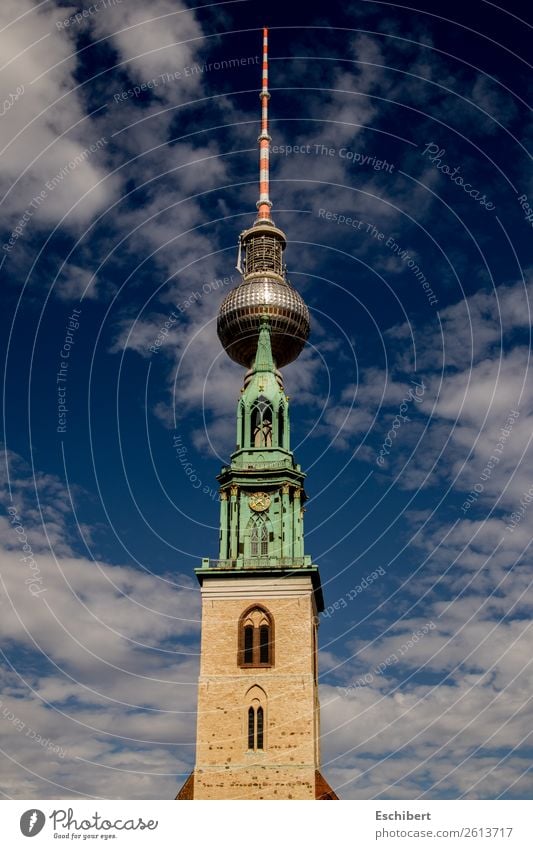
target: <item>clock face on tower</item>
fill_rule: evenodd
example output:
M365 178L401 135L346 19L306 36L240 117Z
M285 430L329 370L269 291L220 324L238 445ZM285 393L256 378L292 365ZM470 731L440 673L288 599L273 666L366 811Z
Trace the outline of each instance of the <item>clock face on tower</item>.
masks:
M258 492L250 495L249 500L250 508L256 512L262 512L268 509L270 505L271 501L270 494L263 492Z

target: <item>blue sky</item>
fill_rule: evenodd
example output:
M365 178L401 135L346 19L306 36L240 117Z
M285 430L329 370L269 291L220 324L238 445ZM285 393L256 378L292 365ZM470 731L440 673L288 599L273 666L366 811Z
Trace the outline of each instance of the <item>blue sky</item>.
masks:
M172 798L193 763L200 598L192 571L202 556L217 556L218 516L215 476L233 448L235 408L244 372L226 357L215 334L219 301L236 281L236 238L253 220L257 190L260 27L270 26L271 188L274 220L288 233L287 271L312 311L312 336L299 360L284 369L297 460L307 472L306 550L320 566L327 608L320 627L323 772L342 798L531 798L531 573L533 397L530 374L532 185L526 51L531 37L522 4L420 2L417 8L362 0L341 5L268 3L268 20L253 2L188 5L165 0L87 6L8 0L2 4L1 245L5 449L0 584L3 665L0 713L1 791L7 798ZM187 467L175 446L186 447Z

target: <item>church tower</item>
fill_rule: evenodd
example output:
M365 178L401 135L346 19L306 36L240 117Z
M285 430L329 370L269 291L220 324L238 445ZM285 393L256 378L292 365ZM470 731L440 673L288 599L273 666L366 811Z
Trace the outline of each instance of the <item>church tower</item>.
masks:
M318 614L324 609L319 570L304 549L305 475L290 449L289 401L279 369L297 358L309 335L309 309L287 279L283 256L287 237L272 221L269 193L268 72L268 32L263 30L262 120L260 137L260 192L256 222L240 235L238 267L243 279L222 301L218 318L218 335L229 357L247 369L237 406L236 449L218 476L220 487L220 531L218 560L205 559L195 571L202 590L202 628L195 767L176 798L180 799L337 799L320 772L317 648Z

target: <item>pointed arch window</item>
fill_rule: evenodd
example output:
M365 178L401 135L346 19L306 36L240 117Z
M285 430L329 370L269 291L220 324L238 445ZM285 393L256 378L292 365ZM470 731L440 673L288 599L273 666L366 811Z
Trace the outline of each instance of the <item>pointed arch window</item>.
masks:
M277 415L278 417L278 446L282 448L284 447L284 441L285 433L284 429L285 425L285 412L284 405L280 404Z
M248 708L248 726L247 730L248 746L248 751L262 751L264 748L264 709L260 706L254 704Z
M245 412L245 405L241 402L238 408L238 443L237 448L245 448L245 421L246 417Z
M260 395L255 402L252 408L251 425L252 446L258 448L265 448L272 447L272 407L268 400L264 395Z
M253 664L253 649L254 633L254 629L253 625L249 624L244 627L244 664Z
M251 521L250 538L250 556L254 557L261 556L268 556L268 551L269 533L266 516L254 516Z
M250 706L248 710L248 749L253 750L255 749L255 724L256 720L254 707Z
M255 606L246 610L239 620L238 633L238 665L245 668L270 667L274 666L274 620L270 613L264 608L260 606Z
M267 701L265 691L256 684L248 690L245 698L246 712L245 716L246 728L246 737L247 751L252 752L263 751L266 747L266 705Z
M259 630L259 662L261 663L268 664L270 656L270 625L265 623L260 625Z
M264 746L264 712L263 707L259 706L256 712L256 749L263 750Z

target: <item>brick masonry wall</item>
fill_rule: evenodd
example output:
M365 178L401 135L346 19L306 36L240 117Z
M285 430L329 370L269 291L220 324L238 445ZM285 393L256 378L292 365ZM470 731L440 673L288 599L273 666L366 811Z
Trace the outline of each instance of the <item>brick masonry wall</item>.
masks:
M316 614L310 578L290 577L282 581L270 577L252 581L206 579L203 588L201 670L200 674L197 731L197 755L194 792L195 798L229 799L233 798L312 799L315 794L315 771L318 767L317 700L313 658L313 631ZM241 615L253 602L266 607L274 619L275 645L274 667L270 668L239 668L238 663L238 623ZM252 752L247 750L247 713L250 702L247 693L254 685L264 690L265 730L264 751Z

